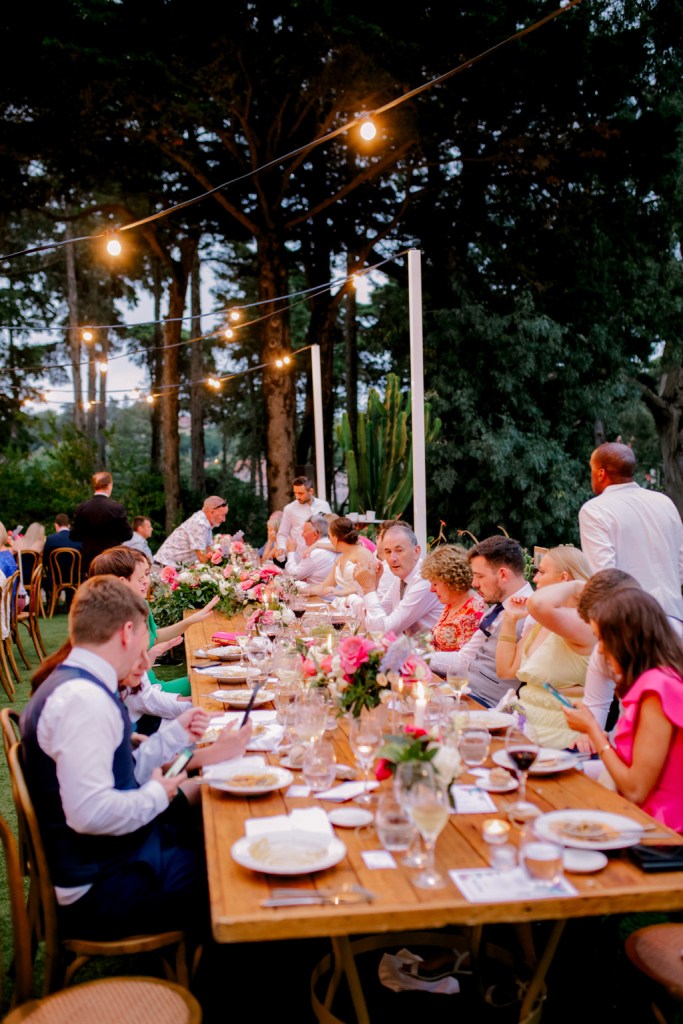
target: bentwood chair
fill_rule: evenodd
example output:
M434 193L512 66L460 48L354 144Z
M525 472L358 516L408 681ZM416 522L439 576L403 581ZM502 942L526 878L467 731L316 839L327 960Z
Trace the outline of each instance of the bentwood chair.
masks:
M15 687L10 674L10 670L17 683L21 683L21 677L15 660L12 640L14 628L13 619L14 615L16 594L19 586L19 570L7 578L0 591L0 642L0 665L2 669L2 682L8 696L12 701L14 697Z
M26 782L21 761L21 746L17 743L10 748L9 761L13 795L17 813L27 842L30 885L38 892L40 924L39 932L45 944L43 995L47 994L71 983L78 970L93 957L113 957L152 952L160 953L165 974L170 979L187 987L189 981L184 933L180 930L130 936L110 941L60 936L56 899L38 822ZM168 958L173 955L173 964Z
M49 618L52 618L60 593L65 592L75 593L81 581L81 553L78 549L66 547L52 549L49 554L47 571L50 584L50 599Z
M13 638L27 667L29 666L21 641L19 629L20 625L24 626L28 631L39 659L42 663L46 656L46 652L39 627L41 583L44 568L39 561L34 568L30 583L28 608L19 611L16 593L14 600L13 631Z
M637 969L658 984L665 991L655 992L651 1007L654 1018L659 1024L666 1024L674 1015L674 1006L680 1014L680 1005L683 1001L683 923L670 922L650 925L639 929L630 934L626 942L625 951L629 959ZM670 1005L664 1008L658 1005L668 998Z
M119 1024L123 1020L143 1019L162 1024L200 1024L202 1017L201 1008L193 996L178 984L147 977L114 977L77 985L41 999L32 999L33 980L30 925L23 902L20 858L15 839L4 818L0 817L0 839L5 861L14 944L14 988L11 1001L13 1008L4 1019L5 1024L33 1021L37 1024L73 1024L80 1021L92 1021L98 1024Z

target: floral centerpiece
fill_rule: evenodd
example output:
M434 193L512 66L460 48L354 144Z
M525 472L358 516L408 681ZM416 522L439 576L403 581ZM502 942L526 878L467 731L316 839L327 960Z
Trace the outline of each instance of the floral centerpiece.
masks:
M171 625L181 619L185 610L204 607L214 596L219 596L218 609L229 617L242 610L254 600L240 585L240 575L231 564L222 566L199 562L179 569L169 566L164 567L151 585L150 603L155 618L159 626Z
M441 742L438 736L423 729L408 725L403 733L389 736L379 752L379 759L375 770L376 778L380 781L391 777L395 772L398 764L414 760L431 762L437 775L444 786L449 786L451 782L462 774L462 761L458 750L453 746Z

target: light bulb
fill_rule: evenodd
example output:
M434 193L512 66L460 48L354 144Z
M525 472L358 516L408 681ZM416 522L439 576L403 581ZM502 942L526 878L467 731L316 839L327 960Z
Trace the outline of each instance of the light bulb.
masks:
M154 401L154 396L149 394L146 398L146 402L151 405Z
M232 328L229 327L225 330L224 335L227 340L234 338L234 332Z
M229 315L230 320L234 322L239 321L241 317L241 313L237 310L232 310Z
M283 360L281 359L277 359L275 365L277 366L275 367L282 368L283 366Z
M83 407L85 411L89 411L91 407L91 403L90 401L86 401L83 403Z
M85 342L89 342L93 340L93 332L89 329L85 328L82 332L82 338Z
M106 247L109 254L113 256L117 256L121 254L122 246L120 242L117 237L111 237L107 242Z
M283 363L288 366L291 362L291 358L289 356L285 356L283 359Z
M106 374L108 369L108 364L104 361L100 361L98 364L98 368L101 374Z
M375 138L377 131L375 124L370 118L365 118L362 122L360 128L360 136L366 141L370 141Z

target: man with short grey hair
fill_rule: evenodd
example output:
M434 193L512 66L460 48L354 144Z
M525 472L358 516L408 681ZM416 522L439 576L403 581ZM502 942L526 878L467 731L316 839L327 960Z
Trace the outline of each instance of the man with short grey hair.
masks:
M395 578L380 599L377 593L378 582L382 572L381 563L377 563L374 569L356 568L355 580L362 590L368 630L411 634L432 628L440 617L441 605L436 595L431 592L431 583L421 577L421 550L414 532L409 526L397 524L388 528L383 536L383 554L389 569ZM346 600L354 607L359 599L352 595Z
M202 509L195 513L172 532L156 553L154 561L162 565L170 565L175 567L181 564L192 564L198 561L204 563L208 561L210 547L212 543L212 530L224 522L228 511L228 505L225 499L219 496L213 495L205 499Z
M338 556L328 538L329 526L326 516L322 514L314 514L303 524L302 535L306 547L303 553L299 553L296 541L290 537L287 541L288 554L286 564L286 572L291 578L313 584L323 583Z

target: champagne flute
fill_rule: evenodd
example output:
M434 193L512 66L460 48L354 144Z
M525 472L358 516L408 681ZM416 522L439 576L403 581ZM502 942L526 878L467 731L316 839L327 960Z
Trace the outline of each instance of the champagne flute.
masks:
M410 816L410 808L409 801L411 788L421 782L431 783L435 782L435 773L432 763L425 761L414 760L398 763L394 777L394 793L398 802ZM403 864L410 867L424 867L427 860L420 847L419 837L416 833L415 839L411 844L406 855L403 859Z
M449 814L448 797L446 792L435 777L431 779L418 781L410 788L407 798L408 811L424 842L426 857L425 869L413 879L415 886L428 889L440 889L446 886L448 880L435 868L435 846L437 838L447 824Z
M239 668L246 668L245 653L246 647L250 639L249 634L235 634L235 639L240 649L240 657Z
M358 718L352 718L349 733L349 743L355 759L363 769L363 793L355 798L356 802L367 806L375 802L375 797L368 789L369 771L375 756L381 745L383 738L381 723L370 716L361 714Z
M505 747L506 753L513 765L519 781L519 799L513 803L508 812L512 821L524 823L538 816L540 812L535 805L526 800L526 786L528 771L535 761L539 751L539 745L518 726L510 726L506 732Z

